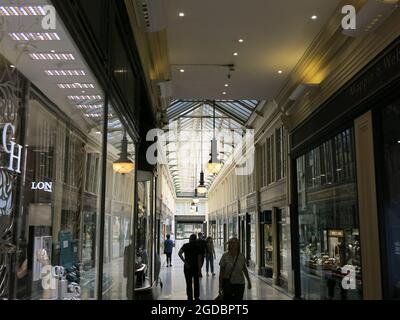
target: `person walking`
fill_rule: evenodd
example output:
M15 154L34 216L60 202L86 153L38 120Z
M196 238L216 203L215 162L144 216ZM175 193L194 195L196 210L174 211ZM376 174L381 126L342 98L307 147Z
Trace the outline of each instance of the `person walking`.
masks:
M200 300L199 276L201 272L201 264L202 256L201 251L197 243L197 238L195 234L192 234L189 239L189 243L184 244L178 253L179 256L184 263L184 272L186 283L187 294L188 300L193 300L193 296L195 300ZM194 290L192 289L194 285Z
M206 241L202 232L199 232L198 235L197 244L201 252L202 257L201 259L200 272L199 277L202 278L202 273L201 271L204 264L204 262L206 254Z
M206 240L206 267L207 277L209 274L209 267L210 267L213 278L215 276L214 269L214 259L216 259L216 256L213 241L212 237L208 237Z
M164 252L166 255L166 260L167 264L166 267L170 266L171 267L172 267L171 260L174 244L174 242L170 239L170 235L168 234L167 233L167 238L164 242Z
M228 251L223 254L219 263L220 267L219 286L220 293L222 294L223 300L243 300L243 296L245 287L245 281L244 276L247 280L249 290L252 288L248 271L246 265L246 260L244 256L240 251L240 246L239 239L234 237L228 241Z

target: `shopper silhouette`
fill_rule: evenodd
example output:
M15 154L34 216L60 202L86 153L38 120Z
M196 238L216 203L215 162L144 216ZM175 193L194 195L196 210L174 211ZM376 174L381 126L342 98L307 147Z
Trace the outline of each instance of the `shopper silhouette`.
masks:
M202 275L201 270L204 264L204 262L206 254L206 241L202 232L199 232L198 235L197 244L200 250L201 254L202 258L201 256L200 272L199 277L202 278Z
M192 234L190 237L189 242L183 245L178 254L181 259L184 263L184 272L186 283L188 300L193 300L193 296L195 300L199 300L200 293L199 284L199 276L201 272L201 268L202 254L200 249L197 243L196 235ZM194 287L194 293L193 290L193 285Z
M212 237L208 237L206 240L206 269L207 275L208 277L209 267L210 267L212 275L213 276L215 276L214 269L214 259L216 259L216 256L213 241Z
M170 236L171 235L167 234L167 238L164 242L164 252L166 255L166 259L167 265L165 266L169 267L168 266L172 267L171 260L173 249L174 244L172 240L170 240Z
M228 251L223 254L220 261L220 271L219 282L220 294L221 292L224 300L243 300L244 289L245 287L245 282L244 277L246 277L248 284L248 289L251 289L251 283L246 264L246 260L243 254L240 253L240 243L238 238L231 238L228 242Z

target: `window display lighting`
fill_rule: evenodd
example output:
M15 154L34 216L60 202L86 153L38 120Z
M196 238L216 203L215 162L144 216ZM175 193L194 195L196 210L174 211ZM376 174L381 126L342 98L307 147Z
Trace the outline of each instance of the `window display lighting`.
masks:
M69 53L32 53L28 55L34 60L63 60L70 61L75 60L75 58L73 54Z
M55 33L46 33L42 32L30 33L25 33L21 32L19 33L9 33L9 35L13 40L18 41L49 41L60 40L59 34Z
M84 70L45 70L46 75L53 76L85 76L86 74Z
M63 84L61 83L56 85L61 89L94 89L94 85L90 83L77 83Z
M0 16L44 16L46 15L46 11L45 11L43 6L0 6Z

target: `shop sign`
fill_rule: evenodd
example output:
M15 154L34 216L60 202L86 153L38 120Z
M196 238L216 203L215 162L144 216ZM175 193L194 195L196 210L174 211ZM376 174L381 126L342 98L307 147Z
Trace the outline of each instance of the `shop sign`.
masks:
M42 190L48 192L52 192L52 182L32 182L31 189L34 190Z
M21 145L17 144L13 141L15 132L15 127L10 123L6 123L3 128L2 135L2 141L3 149L9 156L8 166L6 169L12 172L21 173L21 163L22 151L23 147ZM13 138L7 143L7 139L9 132Z
M344 230L329 230L329 236L332 237L342 237L344 236L343 231Z

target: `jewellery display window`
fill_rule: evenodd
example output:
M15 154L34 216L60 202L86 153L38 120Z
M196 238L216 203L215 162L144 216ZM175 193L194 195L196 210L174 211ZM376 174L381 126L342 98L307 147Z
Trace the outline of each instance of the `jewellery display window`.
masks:
M355 173L354 129L347 129L309 152L297 159L297 184L299 227L300 262L301 295L305 299L362 299L361 252L359 237L359 224L357 204L357 187Z

